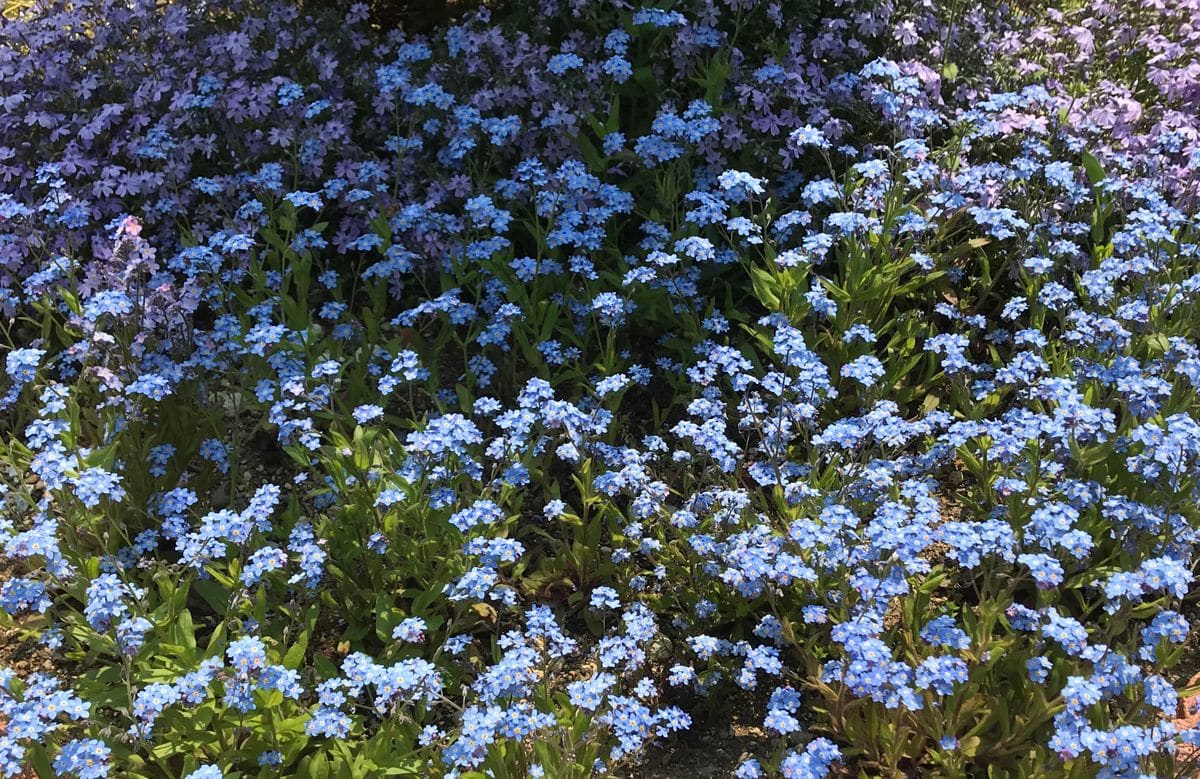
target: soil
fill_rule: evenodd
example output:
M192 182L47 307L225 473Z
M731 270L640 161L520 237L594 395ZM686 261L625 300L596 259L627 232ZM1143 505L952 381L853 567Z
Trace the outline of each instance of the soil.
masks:
M770 735L760 726L766 710L765 702L747 692L723 699L716 711L709 712L702 706L692 707L693 726L672 739L650 749L643 764L620 774L628 779L713 779L732 776L734 770L744 759L752 757L760 759L767 757L771 746Z
M73 670L73 664L34 639L26 638L35 627L35 623L43 623L42 617L28 616L14 620L14 624L10 626L0 626L0 668L9 668L21 677L36 673L43 673L69 677ZM0 555L0 583L20 574L17 562Z
M1182 609L1189 622L1190 632L1182 648L1182 656L1169 680L1178 687L1194 688L1200 685L1200 673L1196 673L1200 666L1200 604L1193 602ZM1188 777L1200 779L1200 748L1182 744L1176 751L1176 764L1179 777ZM1172 721L1178 730L1200 727L1200 694L1181 700L1177 718Z
M35 673L51 674L61 678L70 678L74 668L73 664L37 641L25 637L33 626L28 623L41 619L35 616L15 621L14 625L0 627L0 668L10 669L23 678ZM19 573L15 568L14 562L0 554L0 583ZM12 779L32 779L32 775L23 771ZM5 721L0 717L0 735L4 732Z

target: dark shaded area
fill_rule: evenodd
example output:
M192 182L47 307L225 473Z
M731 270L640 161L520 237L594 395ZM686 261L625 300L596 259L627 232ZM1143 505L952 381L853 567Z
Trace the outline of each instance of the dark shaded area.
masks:
M369 10L369 18L372 24L384 30L401 29L408 33L425 34L445 26L469 11L482 6L494 9L507 5L506 0L489 0L483 3L476 0L364 0ZM355 0L302 0L301 4L305 9L313 12L327 10L343 13L355 4Z

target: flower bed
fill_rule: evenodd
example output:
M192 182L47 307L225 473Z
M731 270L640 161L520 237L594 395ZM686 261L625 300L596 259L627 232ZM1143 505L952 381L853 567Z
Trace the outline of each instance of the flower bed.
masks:
M1184 1L1013 8L908 2L823 3L684 0L658 7L553 0L473 13L427 36L374 28L360 5L343 18L271 2L178 3L93 1L37 5L0 25L0 310L3 338L1 535L9 573L0 588L7 632L56 656L62 673L17 668L0 674L0 773L83 777L636 776L696 721L753 720L735 776L1167 776L1200 735L1177 711L1189 690L1200 449L1196 202L1200 189L1200 11Z

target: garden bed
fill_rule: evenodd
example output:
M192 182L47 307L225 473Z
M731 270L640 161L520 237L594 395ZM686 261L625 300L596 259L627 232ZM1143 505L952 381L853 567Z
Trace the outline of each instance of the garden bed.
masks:
M159 778L448 776L469 779L761 776L1134 777L1190 773L1197 743L1195 566L1200 527L1200 277L1196 206L1200 201L1200 14L1191 2L943 5L918 2L672 2L641 6L572 0L497 5L194 3L41 1L9 7L0 34L0 352L0 772L6 776Z

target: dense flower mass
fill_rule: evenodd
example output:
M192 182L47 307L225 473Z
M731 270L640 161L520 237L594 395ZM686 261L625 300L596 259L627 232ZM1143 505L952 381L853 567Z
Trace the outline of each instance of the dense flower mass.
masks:
M665 741L689 746L737 700L756 726L730 776L1171 776L1198 750L1200 731L1176 718L1197 658L1189 649L1200 514L1200 5L1192 0L969 5L898 0L682 0L650 4L555 0L470 11L428 35L380 28L361 4L336 13L272 0L162 3L149 0L40 0L12 6L0 27L0 429L0 542L6 559L0 601L11 634L47 658L37 672L0 670L0 774L79 777L406 776L578 777L648 775Z

